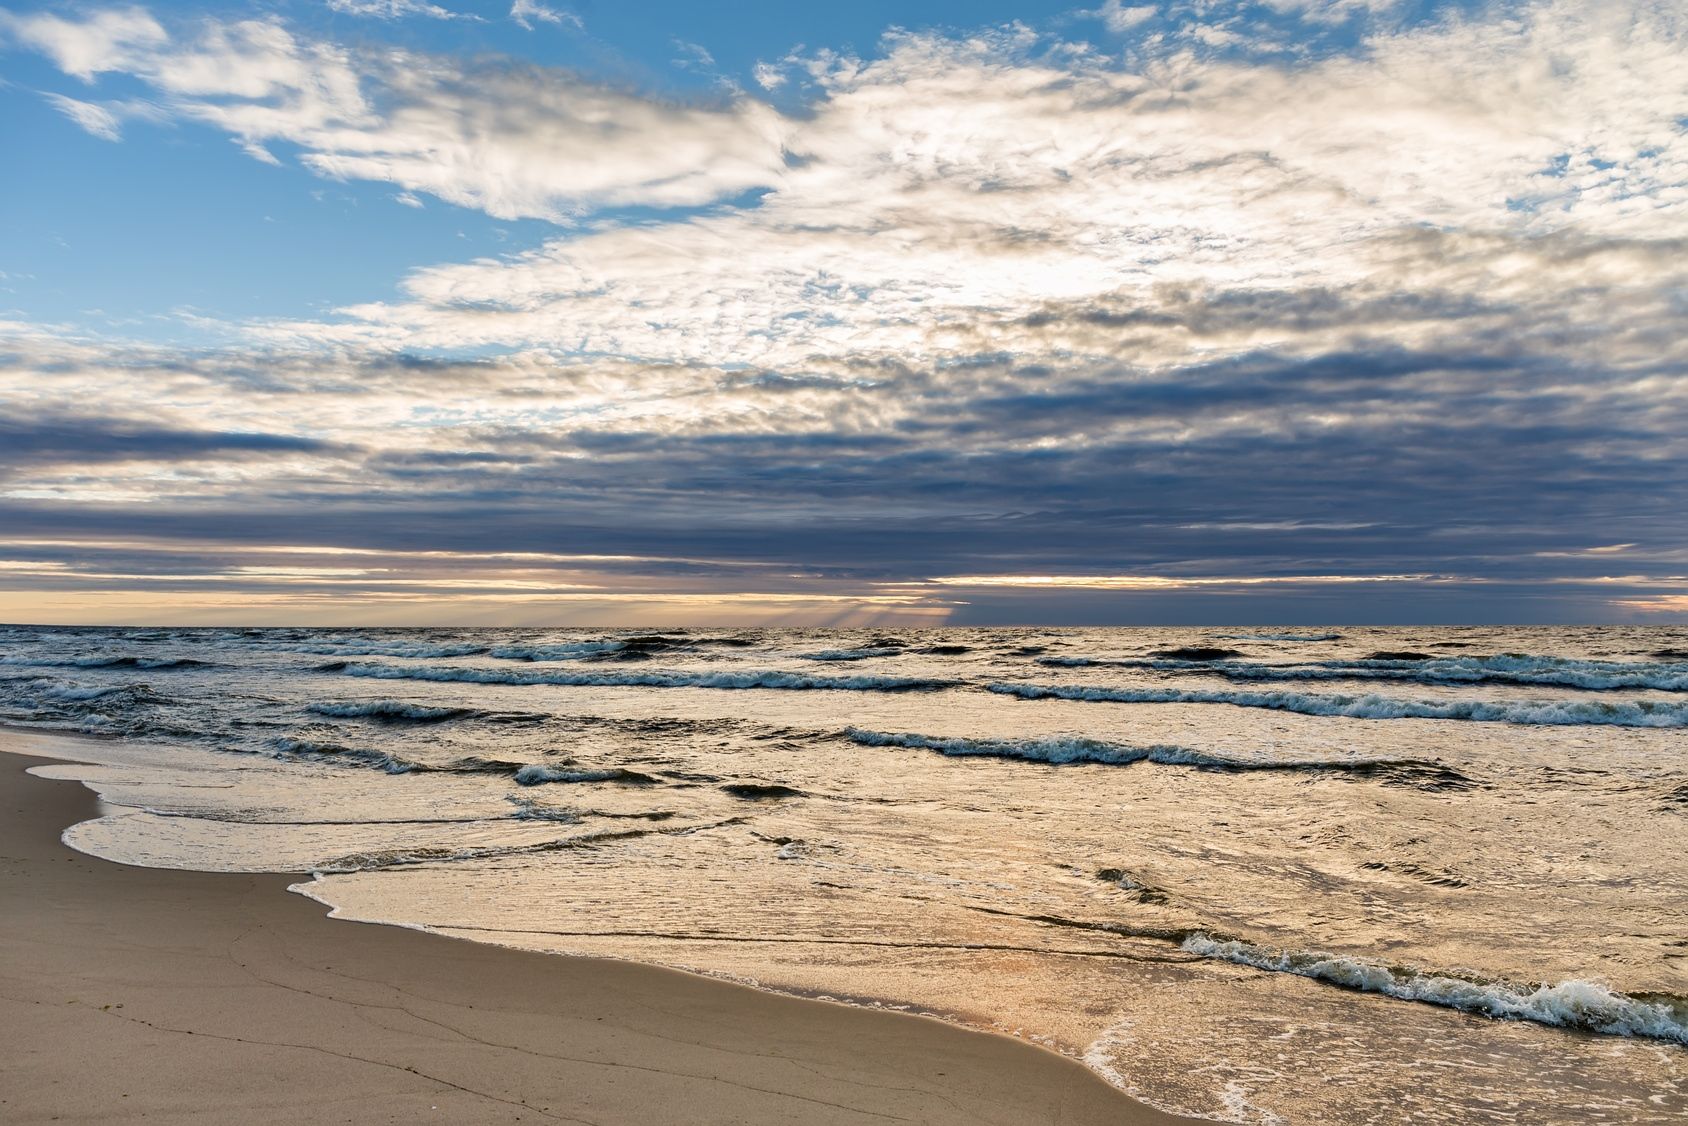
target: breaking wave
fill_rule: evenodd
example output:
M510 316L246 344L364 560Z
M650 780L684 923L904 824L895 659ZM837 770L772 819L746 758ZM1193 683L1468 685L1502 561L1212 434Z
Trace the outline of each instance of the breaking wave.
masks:
M307 706L307 710L315 714L336 718L366 718L391 721L437 722L485 714L479 709L460 707L431 707L387 699L340 703L314 703Z
M1352 758L1281 760L1222 756L1174 745L1135 746L1110 743L1077 736L1023 739L976 739L935 737L914 733L883 733L851 727L844 730L845 736L858 744L877 747L890 746L934 751L949 756L985 756L1060 765L1071 764L1128 765L1141 762L1223 771L1350 772L1364 776L1379 775L1441 787L1470 786L1473 780L1442 764L1408 759Z
M132 668L146 671L215 667L212 662L189 658L152 658L132 656L90 656L90 657L49 660L35 660L11 657L0 658L0 665L35 667L96 669Z
M344 675L373 678L516 685L668 687L690 687L728 689L839 690L892 692L934 690L953 686L953 681L919 678L871 676L845 677L826 677L767 670L736 672L697 672L654 670L649 672L566 672L543 670L516 670L463 667L405 667L374 664L348 664L343 668Z
M1288 664L1263 664L1239 661L1142 658L1042 657L1038 663L1058 667L1110 666L1218 675L1234 681L1392 680L1434 684L1474 684L1489 683L1536 687L1559 687L1589 690L1645 689L1663 691L1688 691L1688 662L1623 662L1568 659L1521 654L1439 657L1381 654L1368 658Z
M290 737L276 737L266 741L267 752L276 758L313 761L378 769L390 774L429 773L513 775L525 767L525 763L469 756L438 764L400 757L384 751L346 746Z
M408 658L443 658L475 655L487 652L486 646L470 643L439 643L357 640L342 642L327 642L276 646L280 651L327 656L378 656Z
M527 765L513 773L513 780L524 787L554 783L615 782L632 785L660 785L659 780L647 774L622 768L588 768L534 765Z
M614 782L627 785L662 785L661 780L648 774L623 768L595 768L566 763L538 764L470 756L458 758L444 763L431 763L397 756L384 751L279 736L266 742L267 752L273 757L377 769L389 774L427 773L469 775L502 775L525 787L556 783Z
M1372 695L1305 694L1285 691L1184 690L1155 688L1119 688L1076 686L1043 686L1019 683L994 683L987 686L989 691L1030 700L1059 699L1088 702L1225 704L1290 712L1304 715L1372 719L1443 719L1535 725L1597 725L1668 728L1688 726L1688 704L1669 701L1522 701L1518 702L1409 700Z
M86 702L106 699L117 696L134 695L137 686L127 685L114 685L110 686L59 686L43 689L36 695L51 700L65 702Z
M802 659L827 662L845 662L899 655L904 651L900 648L884 647L824 650L812 653L798 654Z
M1688 1044L1688 998L1659 994L1627 995L1590 980L1570 979L1555 984L1506 982L1432 973L1338 954L1276 950L1237 940L1217 939L1199 931L1183 940L1182 949L1190 953L1268 971L1289 973L1353 989L1448 1007L1492 1018L1528 1021L1613 1035L1646 1037Z
M487 651L490 656L505 660L535 662L593 659L621 652L628 648L627 643L620 641L597 641L573 643L499 646Z

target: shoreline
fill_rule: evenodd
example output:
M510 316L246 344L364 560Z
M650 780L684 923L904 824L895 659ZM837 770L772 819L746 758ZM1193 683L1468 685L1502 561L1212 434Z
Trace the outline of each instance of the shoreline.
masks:
M442 1121L628 1123L1048 1123L1160 1126L1186 1121L1138 1103L1077 1061L1026 1041L911 1015L794 997L642 963L533 953L390 925L331 919L321 903L286 889L301 876L214 873L132 867L75 852L58 839L68 826L99 815L97 796L83 784L28 775L31 767L76 760L53 757L52 745L73 735L0 727L0 800L6 810L0 868L0 1054L8 1062L0 1118L17 1123L141 1118L169 1123Z

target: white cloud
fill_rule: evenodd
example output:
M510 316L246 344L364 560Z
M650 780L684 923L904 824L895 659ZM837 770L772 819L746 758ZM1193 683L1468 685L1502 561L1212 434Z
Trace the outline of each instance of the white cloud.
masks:
M776 65L758 61L753 68L753 76L758 85L765 90L772 91L784 85L787 81L787 77L782 68Z
M121 137L119 118L109 110L102 106L53 93L44 93L44 97L59 111L91 135L109 141L119 141Z
M327 0L328 7L336 12L358 16L385 19L398 19L416 16L437 19L477 19L481 17L453 11L423 0Z
M125 8L95 12L84 20L73 20L46 13L24 16L0 11L0 28L19 42L49 56L66 73L89 82L100 72L130 69L149 52L164 47L169 38L160 24L142 8Z
M980 395L1024 389L1016 368L1038 366L1041 387L1191 370L1260 352L1311 357L1361 348L1486 356L1528 346L1605 371L1684 360L1676 293L1688 276L1678 240L1688 239L1688 138L1677 122L1688 94L1683 20L1659 9L1559 0L1510 8L1493 22L1459 19L1373 33L1359 48L1290 65L1169 48L1129 64L1016 27L958 37L896 34L871 59L816 53L799 61L815 93L802 114L785 115L746 97L698 107L593 85L563 71L513 66L470 69L448 59L303 41L272 21L215 25L130 60L177 116L220 126L243 144L290 143L319 174L391 183L400 202L426 194L502 216L538 215L579 224L528 253L417 270L396 301L352 306L333 319L242 325L251 338L284 350L526 349L460 397L438 393L432 418L497 427L543 412L581 427L884 433ZM1012 433L1018 444L1296 432L1306 421L1265 404L1201 416L1081 419L1085 434ZM1572 403L1621 398L1637 410L1683 389L1677 376L1653 374L1620 391L1571 383L1537 390ZM326 422L378 447L370 428L404 426L413 400L397 395ZM1463 376L1426 375L1422 397L1387 408L1415 422L1444 409L1440 391ZM590 212L626 202L709 209L624 224ZM1372 407L1346 402L1316 416L1333 430L1369 425ZM776 384L728 377L747 368L803 378Z
M1268 7L1282 14L1293 14L1313 22L1338 22L1359 14L1375 15L1394 10L1401 6L1401 0L1263 0Z
M1123 34L1154 18L1159 12L1154 4L1142 5L1126 5L1120 0L1106 0L1102 7L1092 14L1101 20L1108 30L1117 34Z
M699 68L712 68L715 64L715 59L711 52L701 44L684 40L674 39L673 44L674 48L682 53L682 57L673 60L675 65L684 69Z
M509 13L510 18L526 29L533 30L534 20L559 25L565 24L581 30L585 26L580 17L571 11L554 9L537 0L514 0Z
M1363 50L1292 68L1172 53L1136 70L1032 41L1018 29L960 39L902 35L877 60L816 56L809 68L821 94L800 121L742 106L767 146L794 154L789 167L738 163L712 134L690 152L693 171L746 168L741 183L770 189L755 205L661 223L587 229L522 256L420 270L405 283L409 301L351 308L344 323L274 325L278 337L378 346L540 346L686 363L804 364L812 355L876 355L924 362L971 350L1091 347L1076 336L1047 341L1013 326L1051 304L1155 311L1172 291L1436 288L1449 298L1551 302L1585 284L1664 283L1671 258L1622 250L1623 240L1688 237L1688 138L1675 121L1688 95L1681 26L1642 9L1633 20L1595 4L1537 4L1510 30L1457 21L1372 37ZM1193 349L1270 346L1258 328L1230 339L1137 329L1145 364L1187 363ZM1616 240L1609 252L1555 256L1574 240ZM523 76L529 99L568 104L537 76ZM347 166L344 171L414 185L417 174ZM615 103L638 136L650 110ZM689 137L679 123L651 122L648 136ZM1423 323L1402 326L1402 342L1425 343ZM523 99L514 86L496 92L504 105ZM1422 236L1449 232L1433 253ZM1118 348L1120 331L1093 333ZM446 182L423 188L452 198Z
M304 165L330 178L378 180L505 218L540 217L564 222L584 209L609 205L695 206L776 181L782 170L780 119L768 107L740 96L706 106L661 101L583 81L568 72L487 65L479 68L391 49L352 50L328 43L304 41L273 20L200 24L196 38L180 42L130 35L122 52L60 48L78 38L58 31L34 45L53 52L66 68L122 69L152 85L171 114L224 129L257 158L265 160L273 141L297 145ZM100 43L119 38L101 17L94 17ZM131 29L147 24L132 14L122 25Z

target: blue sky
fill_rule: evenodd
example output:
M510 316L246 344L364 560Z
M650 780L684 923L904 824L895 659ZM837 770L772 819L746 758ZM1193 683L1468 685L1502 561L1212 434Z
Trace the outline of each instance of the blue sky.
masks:
M12 4L0 11L0 147L17 173L0 180L0 619L64 621L1003 622L1688 621L1688 297L1688 13L1667 0L1410 3L1393 0L844 6L295 0L261 5Z
M125 127L128 145L65 128L66 118L43 94L110 100L148 97L145 83L109 72L92 85L62 73L49 59L22 51L4 57L5 143L11 151L44 154L40 175L8 177L0 192L6 224L3 271L31 282L5 285L5 305L34 320L119 328L126 333L190 342L196 333L170 314L187 309L221 318L319 315L339 305L391 295L407 270L442 260L505 253L538 245L553 231L552 224L494 218L470 208L407 208L386 184L323 181L297 166L267 167L229 144L226 134L175 122L138 121ZM429 17L421 6L297 1L248 6L173 4L155 9L174 26L234 16L274 16L299 32L341 42L392 44L454 56L494 55L539 66L577 69L599 79L674 97L721 98L725 81L754 89L758 62L776 62L806 44L870 51L888 27L969 29L1023 18L1067 26L1083 18L1059 6L1041 11L1014 3L972 5L883 3L831 6L775 3L545 5L557 18L512 19L509 3L463 3L434 7L460 18ZM778 99L799 108L802 98L787 95Z

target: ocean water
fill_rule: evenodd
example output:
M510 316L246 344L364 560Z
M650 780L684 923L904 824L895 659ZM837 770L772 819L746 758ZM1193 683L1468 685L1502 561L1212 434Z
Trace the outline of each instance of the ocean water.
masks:
M1232 1122L1664 1123L1688 1118L1688 628L1007 629L804 631L42 629L0 627L0 722L114 736L62 771L96 787L108 813L67 833L74 847L116 860L167 867L310 872L298 889L348 917L410 925L489 942L674 965L789 992L906 1009L1030 1038L1075 1056L1135 1096L1170 1110Z

